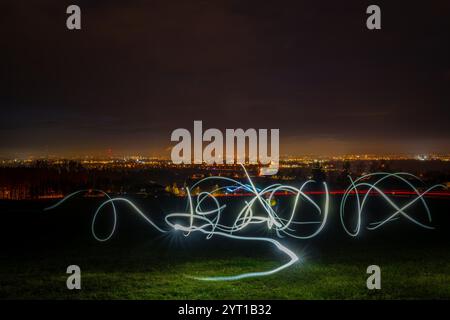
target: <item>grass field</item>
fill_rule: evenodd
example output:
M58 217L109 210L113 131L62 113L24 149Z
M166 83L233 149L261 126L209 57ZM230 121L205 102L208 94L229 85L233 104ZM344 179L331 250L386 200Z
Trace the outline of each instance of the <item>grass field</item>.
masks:
M431 250L423 249L397 251L367 250L360 248L338 252L323 252L320 259L309 259L277 274L261 278L254 278L228 282L205 282L189 278L188 276L212 275L227 275L272 268L279 264L275 259L261 258L227 253L226 257L195 255L175 251L176 259L168 253L149 251L113 250L109 249L66 252L62 257L60 253L54 257L44 257L37 255L11 261L2 259L0 274L0 298L39 299L251 299L418 299L450 298L450 252L444 248ZM71 264L78 264L82 271L82 290L68 291L65 284L66 279L65 268ZM381 266L382 274L382 289L371 291L366 288L366 266L375 263Z
M301 261L293 266L274 275L227 282L207 282L193 279L189 276L219 276L266 270L280 265L285 259L270 247L235 244L232 240L212 239L207 241L200 235L184 240L182 236L166 237L146 234L146 228L136 230L127 237L119 236L108 243L99 243L91 239L87 225L72 225L70 229L87 231L72 235L67 232L52 233L52 229L38 230L45 222L29 221L28 229L21 234L14 231L14 222L5 228L10 229L9 235L2 240L2 252L0 258L0 299L7 299L450 299L450 252L447 240L439 238L427 242L428 232L413 233L400 239L391 235L389 230L373 234L371 238L336 240L329 232L316 241L294 241L288 244L300 256ZM71 290L66 289L66 267L72 263L81 267L82 290ZM381 290L367 290L366 285L366 267L375 263L381 267ZM122 225L122 233L131 229ZM64 220L55 223L60 225Z

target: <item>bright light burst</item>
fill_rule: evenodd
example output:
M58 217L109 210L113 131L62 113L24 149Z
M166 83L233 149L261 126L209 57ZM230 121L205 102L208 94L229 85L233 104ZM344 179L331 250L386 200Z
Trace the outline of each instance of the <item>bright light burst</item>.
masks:
M300 259L296 254L278 241L268 237L249 236L244 234L250 225L263 225L269 230L274 230L276 235L280 238L288 237L300 239L311 239L321 232L327 221L329 213L329 192L326 182L322 183L324 197L322 206L308 196L305 190L310 184L317 183L312 180L305 181L299 188L287 185L274 184L262 189L255 186L244 166L242 166L248 181L247 185L231 178L217 176L204 178L187 189L187 207L185 212L168 213L165 217L165 229L155 223L130 200L122 197L111 198L108 194L100 190L92 190L104 194L108 199L101 204L95 211L91 226L92 236L99 241L108 241L116 231L117 213L115 203L123 202L130 206L141 218L161 233L177 230L183 232L186 238L193 232L199 232L205 234L207 239L218 236L244 241L255 241L270 244L287 256L289 260L278 267L271 270L247 273L232 276L194 277L196 279L214 281L235 280L252 277L271 275L291 266ZM443 185L436 185L420 193L407 178L420 180L409 173L372 173L354 180L350 178L351 184L343 195L340 208L340 217L343 228L350 236L356 236L360 233L364 209L370 195L375 192L383 198L395 211L385 219L380 221L369 223L368 230L374 230L389 222L397 219L402 216L421 227L431 229L432 227L422 223L407 214L405 210L420 200L431 223L431 214L423 195ZM245 201L234 220L231 224L223 224L222 219L227 204L221 204L215 195L225 192L235 192L240 190L246 191L250 195L250 199ZM400 207L380 189L379 184L388 179L396 179L412 189L417 196L406 204ZM113 224L111 230L105 237L100 237L96 232L95 227L98 215L107 204L112 206ZM293 203L288 214L283 216L275 210L273 206L276 194L280 194L293 196ZM357 203L357 213L356 226L352 229L348 227L345 221L347 202L351 195L355 195ZM297 218L299 209L302 201L310 204L320 219L312 221L301 221ZM194 197L190 191L209 180L215 180L226 184L210 192L204 191ZM44 210L53 209L72 197L89 191L81 190L67 196L54 205ZM297 228L306 225L316 226L309 233L301 235L297 233ZM369 183L370 178L379 178L373 183Z

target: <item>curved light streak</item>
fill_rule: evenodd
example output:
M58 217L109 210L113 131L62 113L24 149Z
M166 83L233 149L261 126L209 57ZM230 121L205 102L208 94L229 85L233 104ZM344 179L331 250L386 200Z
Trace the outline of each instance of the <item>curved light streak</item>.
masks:
M341 201L340 208L340 218L342 226L347 234L354 237L358 235L361 230L364 208L368 201L370 195L374 192L381 196L395 211L385 219L378 221L369 223L367 230L374 230L389 222L396 220L402 216L413 223L423 228L430 229L434 229L434 227L423 223L414 218L405 211L407 209L420 200L422 206L427 214L428 222L432 222L431 212L424 198L425 195L436 188L445 188L445 185L437 184L427 189L421 193L407 178L422 182L419 178L412 174L403 172L395 173L378 172L362 176L355 180L349 177L351 184L346 190ZM409 187L416 196L407 203L400 207L378 186L387 179L393 179L405 184ZM347 201L350 195L355 195L357 203L357 215L356 224L352 231L347 225L344 218L345 217ZM378 178L374 183L365 182L372 178ZM361 193L358 188L368 189Z
M110 196L105 192L101 190L97 189L83 189L85 190L80 190L72 193L68 195L53 205L44 209L44 211L50 210L55 208L59 206L67 200L81 194L93 191L100 193L106 196L109 200L100 205L100 207L96 211L93 218L91 225L91 231L94 237L98 241L103 242L108 240L112 237L115 232L117 224L117 211L114 202ZM111 203L113 219L113 225L110 233L107 237L103 238L98 237L95 232L95 224L96 220L101 208L107 203Z
M237 280L246 278L271 275L289 267L300 260L296 254L278 241L269 237L250 236L243 234L249 226L257 224L266 225L268 230L273 230L279 238L289 237L299 239L309 239L318 235L323 229L328 219L330 202L329 197L330 193L326 183L322 182L324 198L323 208L306 193L305 189L316 181L309 180L301 184L299 188L288 185L274 184L262 189L255 186L246 169L242 166L248 182L246 184L230 178L217 176L205 178L197 182L187 189L187 202L185 211L166 214L164 220L165 228L160 227L130 200L122 197L111 198L108 194L100 190L93 190L103 194L108 198L95 211L91 225L91 231L94 238L102 242L109 240L116 233L117 219L117 212L115 203L122 202L131 207L135 213L159 232L164 233L175 230L181 231L186 238L193 232L199 232L205 234L207 239L217 236L243 241L257 241L272 245L289 258L287 262L273 269L228 276L200 277L191 277L199 280L216 281ZM405 173L372 173L354 180L350 178L351 184L344 193L340 207L340 219L345 232L351 236L357 236L360 232L364 207L370 194L377 193L396 210L389 217L383 220L370 223L367 229L372 230L376 229L388 222L396 220L402 216L419 226L425 228L431 228L408 215L405 210L413 204L420 200L424 207L431 223L431 214L424 198L424 194L442 185L436 185L421 193L404 177L419 179L413 175ZM417 197L401 207L397 206L379 187L379 184L389 178L398 179L413 189ZM249 194L241 207L232 223L228 225L221 222L223 215L227 208L226 204L221 204L216 196L223 192L237 192L242 190ZM97 234L95 229L97 217L108 204L112 206L113 224L111 230L105 237L101 237ZM272 205L275 195L280 192L293 196L293 203L287 217L282 217ZM357 222L352 231L346 224L344 220L346 204L350 195L355 195L357 203ZM312 221L300 221L297 217L297 212L304 202L311 205L315 213L322 218ZM211 191L203 191L194 197L190 191L209 180L214 180L226 184ZM70 194L46 210L54 209L70 198L90 190L81 190ZM313 231L303 235L298 234L296 228L307 225L315 227ZM372 184L365 181L374 177L379 179ZM368 188L367 192L357 192L360 187ZM365 194L361 199L360 194Z

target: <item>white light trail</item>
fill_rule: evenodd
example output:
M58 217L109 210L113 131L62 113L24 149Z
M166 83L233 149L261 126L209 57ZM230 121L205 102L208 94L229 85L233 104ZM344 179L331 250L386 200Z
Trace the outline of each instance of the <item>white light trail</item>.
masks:
M420 222L404 211L420 200L424 209L427 214L429 224L432 220L430 210L424 198L425 195L434 189L439 188L445 188L444 185L437 184L427 189L421 193L413 184L405 178L409 178L416 181L421 182L419 178L411 174L402 172L398 173L390 173L381 172L377 173L373 173L362 176L355 180L350 179L351 184L344 193L340 206L340 217L342 225L346 233L351 236L356 236L360 233L364 208L367 203L371 193L375 192L383 198L396 211L383 220L369 223L368 230L374 230L391 221L397 220L401 215L415 224L423 228L429 229L433 229L433 227ZM412 190L417 196L402 206L400 207L386 194L377 186L389 179L393 179L404 184ZM357 202L357 218L355 227L351 231L344 220L346 204L349 196L355 194ZM378 179L373 183L368 183L366 180L374 177ZM364 192L357 190L362 187Z
M314 237L322 231L328 219L330 202L327 184L323 182L324 203L322 207L306 194L305 189L315 181L310 180L306 181L298 188L288 185L274 184L262 189L256 187L246 169L242 166L249 183L245 184L230 178L217 176L204 178L187 189L187 211L170 213L166 215L164 221L167 228L161 228L156 224L130 200L121 197L113 198L101 190L93 190L103 194L108 198L95 211L91 226L92 236L99 241L108 241L116 231L117 221L117 211L114 203L123 202L130 206L141 218L161 233L177 230L184 232L184 236L188 237L192 232L199 232L205 234L207 239L217 236L243 241L257 241L270 244L288 257L288 261L274 269L229 276L201 277L192 277L201 280L213 281L236 280L245 278L271 275L289 267L299 261L299 257L292 251L278 241L268 237L247 236L244 232L248 226L258 224L266 224L268 230L274 230L277 236L281 238L288 237L300 239L309 239ZM413 175L405 173L373 173L361 177L353 181L350 177L351 184L344 194L340 205L340 219L345 232L351 236L357 236L360 232L364 208L370 193L374 191L396 210L389 217L383 220L370 223L367 229L372 230L379 228L386 223L397 219L402 216L419 226L425 228L431 228L408 215L405 210L420 199L426 211L430 223L431 214L424 198L424 194L442 185L436 185L421 193L405 177L419 179ZM222 224L221 219L226 209L226 204L221 204L216 196L220 192L240 189L250 193L250 199L245 201L231 225ZM388 178L396 179L404 183L416 193L417 197L400 207L379 188L379 184ZM111 232L104 237L99 237L95 230L97 218L103 208L108 204L112 206L113 224ZM293 196L293 203L287 217L281 217L272 206L275 195L280 192ZM356 195L357 207L357 223L353 230L349 229L345 222L345 210L349 195ZM312 205L313 210L322 218L315 221L301 221L295 218L300 205L301 200ZM215 180L227 184L209 192L205 191L201 192L196 196L192 196L191 190L209 180ZM310 234L299 235L295 227L306 225L318 225ZM46 210L56 208L68 199L89 190L81 190L71 194ZM371 184L367 181L374 177L379 179ZM211 204L208 209L204 203L209 199ZM369 188L362 193L358 188ZM360 193L364 195L361 200Z

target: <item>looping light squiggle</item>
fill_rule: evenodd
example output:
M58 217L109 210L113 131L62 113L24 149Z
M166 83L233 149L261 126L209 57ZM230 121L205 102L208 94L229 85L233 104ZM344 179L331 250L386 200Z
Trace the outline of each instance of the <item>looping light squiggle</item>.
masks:
M141 218L161 233L177 230L184 232L184 236L188 236L193 232L199 232L205 234L207 239L218 236L244 241L256 241L271 244L290 259L275 269L229 276L201 277L194 277L195 279L212 281L225 280L236 280L245 278L270 275L289 267L299 261L299 257L292 251L278 241L268 237L249 236L242 233L252 225L266 225L268 230L274 230L279 238L289 237L300 239L311 239L321 232L327 222L329 211L329 193L327 184L323 182L324 203L322 207L308 195L305 189L315 181L310 180L306 181L298 188L288 185L274 184L262 189L257 188L243 165L242 167L248 180L248 184L226 177L208 177L199 181L187 189L187 206L185 212L176 212L167 214L164 219L167 228L162 228L155 223L131 201L123 197L112 198L102 190L94 190L105 195L108 199L101 204L96 210L91 225L91 231L94 238L99 241L108 241L116 231L117 213L115 203L123 202L130 206ZM358 235L361 228L363 211L369 195L373 190L381 195L396 211L386 219L370 224L369 230L377 229L386 223L395 220L400 215L405 217L419 226L426 228L432 227L421 223L407 214L405 210L414 203L420 200L424 206L431 223L431 215L429 209L423 197L429 191L441 185L436 185L421 193L409 182L403 176L418 179L414 176L406 173L374 173L359 178L353 181L350 177L351 184L343 196L340 209L340 218L345 231L352 236ZM383 181L389 178L395 178L405 183L417 193L417 197L402 207L398 206L377 186ZM231 224L222 224L222 218L227 206L220 203L216 195L224 191L229 192L235 192L240 190L250 193L246 201ZM111 231L104 237L100 237L96 232L95 227L98 215L109 203L112 207L113 223ZM344 219L347 199L355 193L358 207L356 226L353 231L348 228ZM280 194L293 196L293 203L287 217L283 217L276 211L272 205L275 195ZM314 210L322 218L316 221L301 221L295 218L302 202L310 204ZM214 180L227 184L209 192L207 191L200 192L197 196L193 196L191 190L210 180ZM295 228L304 225L317 226L309 234L299 235ZM45 210L56 208L68 199L87 191L81 190L69 195ZM364 186L368 189L361 200L359 189ZM375 183L371 184L365 181L373 177L380 177Z
M407 209L420 200L421 203L427 215L428 223L432 222L431 212L424 198L425 195L434 189L439 188L445 188L444 185L437 184L421 192L406 178L420 182L422 181L419 178L409 173L399 172L401 173L391 173L380 172L369 174L362 176L355 180L349 177L351 184L346 190L343 196L340 206L340 217L342 225L346 233L351 236L356 236L361 232L362 218L365 206L371 194L375 193L381 196L395 211L385 219L378 221L369 223L367 230L374 230L391 221L396 220L402 216L413 223L423 228L430 229L435 229L431 226L423 223L414 218L410 215L406 213ZM404 184L412 190L417 196L402 206L398 206L387 194L383 192L379 185L389 179L393 179ZM350 195L355 195L357 203L357 216L356 223L353 229L350 229L345 221L346 204ZM372 183L366 182L372 178L378 179ZM364 193L359 190L364 188Z

